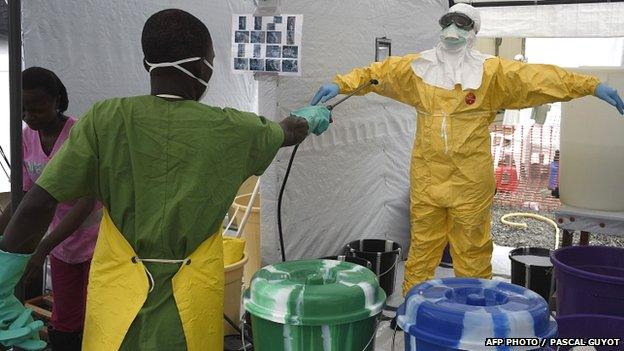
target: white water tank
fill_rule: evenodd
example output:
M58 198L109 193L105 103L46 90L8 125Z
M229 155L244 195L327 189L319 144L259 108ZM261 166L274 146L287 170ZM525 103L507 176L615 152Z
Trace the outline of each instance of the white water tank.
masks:
M560 164L559 176L561 203L583 209L624 212L624 119L614 107L593 96L589 96L562 104ZM620 68L587 68L575 70L581 73L595 75L604 83L617 89L620 93L624 92L624 70Z

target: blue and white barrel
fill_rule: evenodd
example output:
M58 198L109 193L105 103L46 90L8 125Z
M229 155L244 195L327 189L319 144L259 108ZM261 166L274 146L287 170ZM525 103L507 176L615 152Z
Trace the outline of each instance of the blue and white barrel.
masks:
M540 295L528 289L515 285L499 281L469 278L445 278L427 281L413 287L408 293L404 304L399 307L397 322L405 333L405 351L443 351L466 350L472 351L489 350L551 350L546 347L536 346L532 343L554 337L557 333L557 323L550 315L547 303ZM503 340L502 345L496 345L497 341Z

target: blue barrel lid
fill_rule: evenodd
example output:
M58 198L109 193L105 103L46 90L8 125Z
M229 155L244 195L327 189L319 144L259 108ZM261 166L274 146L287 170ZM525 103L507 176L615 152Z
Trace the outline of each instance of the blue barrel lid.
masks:
M557 326L555 320L550 316L547 302L537 293L519 286L500 281L469 278L445 278L428 281L415 286L408 292L405 303L398 308L398 325L416 340L421 340L448 348L472 351L502 349L484 345L485 338L528 338L532 337L547 338L556 336Z

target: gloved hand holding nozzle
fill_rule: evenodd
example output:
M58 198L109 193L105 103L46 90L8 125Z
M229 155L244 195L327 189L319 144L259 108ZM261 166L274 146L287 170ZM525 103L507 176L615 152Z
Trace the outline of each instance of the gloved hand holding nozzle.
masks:
M371 79L371 80L360 86L348 95L331 105L316 105L320 102L323 103L336 96L339 92L339 87L336 83L325 84L321 87L311 102L311 106L303 107L291 112L290 116L302 118L306 120L308 124L308 134L312 133L316 135L320 135L326 131L332 121L331 114L333 108L371 85L377 85L378 81L375 79Z
M331 117L331 111L325 106L320 105L318 106L308 106L300 108L291 112L289 115L302 118L306 120L308 124L308 133L312 133L316 135L321 135L325 131L326 131L329 125Z

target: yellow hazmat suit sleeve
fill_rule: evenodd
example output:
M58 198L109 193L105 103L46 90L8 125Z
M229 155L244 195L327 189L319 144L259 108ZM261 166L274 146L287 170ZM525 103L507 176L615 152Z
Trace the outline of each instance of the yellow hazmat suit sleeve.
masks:
M344 75L336 75L334 82L339 86L341 94L349 94L358 87L368 82L372 79L376 79L380 83L371 86L358 92L357 95L363 95L373 92L386 97L414 106L419 102L418 96L414 91L405 89L409 81L417 78L413 73L411 65L414 60L418 58L417 54L400 57L390 57L381 62L376 62L367 67L357 68Z
M553 65L535 64L527 64L522 62L500 59L494 81L495 89L490 89L491 95L501 94L491 100L499 109L519 109L542 105L548 103L568 101L572 99L594 94L596 87L600 82L596 77L575 73Z

